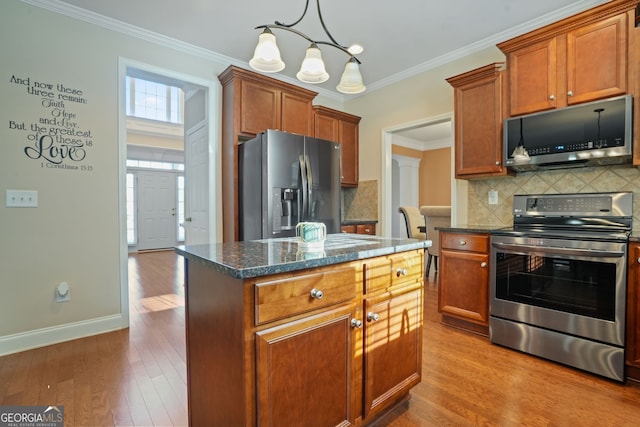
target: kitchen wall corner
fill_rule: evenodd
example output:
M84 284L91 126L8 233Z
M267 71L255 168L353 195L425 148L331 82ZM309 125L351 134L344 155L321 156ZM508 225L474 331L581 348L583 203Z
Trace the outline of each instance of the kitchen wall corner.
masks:
M378 180L372 180L370 181L360 181L357 187L342 189L342 220L378 220L378 215L377 211L378 207Z

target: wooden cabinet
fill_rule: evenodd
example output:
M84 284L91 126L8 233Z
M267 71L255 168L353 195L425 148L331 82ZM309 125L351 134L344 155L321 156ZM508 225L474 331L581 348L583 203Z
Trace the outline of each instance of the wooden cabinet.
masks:
M634 379L640 381L640 243L629 243L628 263L627 304L626 343L625 353L626 361L626 376Z
M441 250L440 255L439 310L442 314L444 323L470 330L488 336L489 312L489 234L471 234L440 231L440 237Z
M455 176L459 179L506 175L511 173L503 164L503 157L502 123L504 115L503 90L504 63L495 63L448 79L447 80L454 88L455 142Z
M372 235L376 235L376 223L367 223L357 224L353 224L341 225L341 232L344 233L363 234Z
M341 144L341 182L342 186L357 186L359 177L358 160L359 162L359 127L360 117L332 109L322 106L313 106L314 114L314 135L318 138L337 142Z
M368 259L249 279L236 279L202 261L186 258L186 286L187 364L190 425L360 426L368 424L408 397L409 390L421 380L422 352L423 250L419 249Z
M358 394L354 391L353 361L355 356L354 345L355 334L352 330L351 322L354 310L354 306L347 306L304 321L298 321L258 332L256 338L256 358L258 421L257 426L347 426L354 425L354 406L351 399Z
M513 116L575 104L626 93L628 89L628 68L629 42L633 30L634 8L638 1L626 1L616 0L499 44L507 59L509 114Z
M406 252L364 263L365 287L366 296L364 304L364 385L364 416L369 419L388 407L390 403L396 401L406 395L411 388L420 382L422 373L421 369L422 327L423 306L422 277L424 257L422 252Z
M238 152L237 147L239 142L250 138L267 129L276 129L306 135L312 135L314 129L312 101L318 93L230 65L219 77L222 87L222 195L223 217L223 241L234 241L238 240Z

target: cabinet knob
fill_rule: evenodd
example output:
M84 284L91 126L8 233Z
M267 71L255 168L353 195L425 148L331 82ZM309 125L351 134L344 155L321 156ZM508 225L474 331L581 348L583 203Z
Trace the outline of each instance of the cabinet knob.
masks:
M396 276L398 277L407 275L407 270L405 269L398 268L396 272Z
M567 92L567 94L570 98L571 97L574 95L572 91L571 90Z
M486 268L487 267L487 263L486 262L483 262L479 265L483 268Z
M638 258L637 260L637 264L638 262L640 265L640 258Z
M322 299L324 295L323 291L319 289L313 288L310 293L311 298L316 299Z
M361 328L362 326L362 321L358 319L352 319L351 322L351 326L354 328Z
M466 246L467 242L463 240L458 243L462 246Z
M551 95L550 94L549 99L553 101L554 99L555 101L555 95Z
M379 320L379 316L378 313L372 312L368 312L367 317L367 321L372 322L370 321L375 321Z
M496 161L495 163L497 167L498 166L500 165L500 161Z

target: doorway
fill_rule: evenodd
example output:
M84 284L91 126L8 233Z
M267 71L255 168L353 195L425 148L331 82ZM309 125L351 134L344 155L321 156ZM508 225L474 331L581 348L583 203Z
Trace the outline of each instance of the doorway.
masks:
M403 187L399 186L398 175L394 179L393 152L393 145L402 145L423 151L447 146L451 148L450 160L452 175L450 183L451 189L452 223L456 224L460 218L466 218L467 188L465 181L456 180L453 176L455 154L453 140L453 113L445 114L395 126L383 128L382 151L381 219L381 234L386 237L394 237L394 219L401 221L400 215L396 212L399 198L397 196ZM406 143L406 139L417 140L421 143L417 146ZM396 233L401 227L395 226Z
M215 196L220 193L219 180L215 179L220 163L218 147L220 143L217 128L218 122L209 119L219 116L219 83L127 59L119 58L119 183L120 253L121 313L125 326L129 326L128 243L127 235L126 182L128 147L127 142L127 77L135 77L180 88L184 94L184 118L181 136L183 140L185 197L184 204L185 217L182 225L185 230L185 243L200 243L217 242L220 234L219 214ZM157 210L161 211L170 205L176 206L176 201L171 201L171 196L155 194L150 187L146 196L150 205L162 199L164 208ZM175 190L161 177L149 178L158 191L175 194ZM167 233L150 233L143 238L148 242L165 239L161 246L169 245L170 251L174 245L166 243L170 240L161 234ZM190 228L193 224L196 217L198 233L191 237ZM191 215L191 209L195 199L197 215ZM197 144L192 144L193 134L197 135ZM197 164L191 165L189 159L197 158ZM191 150L199 152L197 156L191 154Z

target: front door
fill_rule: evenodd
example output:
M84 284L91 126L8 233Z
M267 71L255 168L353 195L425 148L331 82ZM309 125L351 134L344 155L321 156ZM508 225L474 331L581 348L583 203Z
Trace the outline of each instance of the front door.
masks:
M176 202L176 174L171 172L139 171L138 179L138 250L145 250L175 247L177 239Z

